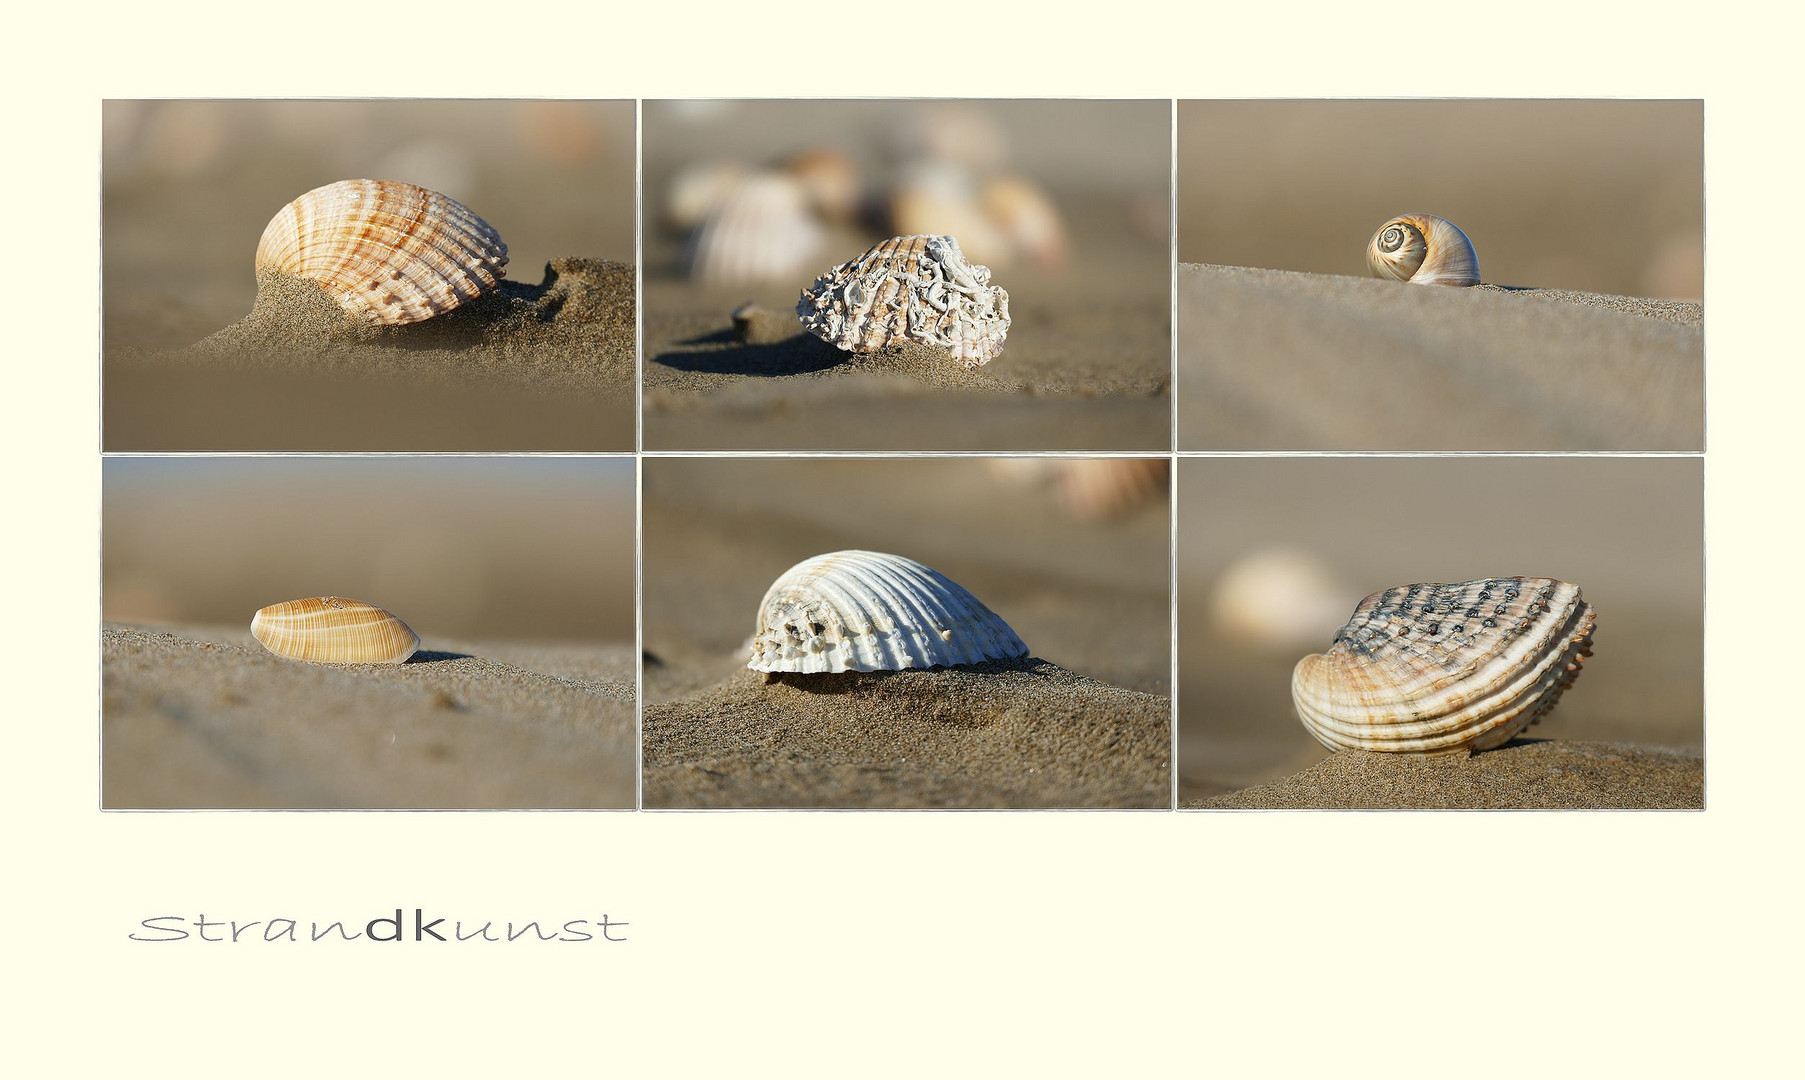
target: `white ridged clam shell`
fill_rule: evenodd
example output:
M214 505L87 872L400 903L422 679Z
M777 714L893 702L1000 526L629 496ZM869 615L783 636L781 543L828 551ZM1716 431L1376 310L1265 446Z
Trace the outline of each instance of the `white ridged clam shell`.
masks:
M283 602L260 609L253 617L251 632L269 651L288 658L314 662L400 664L418 650L421 640L406 624L386 610L362 602L336 597L318 597Z
M746 178L721 200L694 235L688 252L690 279L710 285L745 285L796 280L812 263L823 240L822 228L809 211L807 193L796 179L779 174L763 173Z
M1008 625L958 584L922 564L899 556L854 550L824 554L798 563L773 583L761 603L748 667L759 671L807 673L921 669L1027 656L1028 649Z
M354 318L377 325L402 325L424 320L494 290L505 272L507 248L493 228L457 201L416 185L382 180L345 180L314 189L285 206L266 226L256 251L256 270L315 280Z
M1476 251L1464 232L1447 220L1433 215L1410 213L1397 216L1380 227L1369 243L1367 250L1368 267L1373 276L1418 284L1468 286L1481 284Z
M1001 352L1010 323L1007 291L989 284L989 268L969 262L952 236L899 236L880 243L858 257L828 271L803 292L796 310L805 329L843 350L859 353L874 351L907 340L949 349L955 359L970 368L984 364Z
M1326 747L1428 754L1485 750L1500 746L1548 712L1575 678L1591 647L1595 613L1575 585L1547 578L1504 577L1449 584L1405 585L1371 595L1359 605L1327 653L1304 657L1293 670L1292 691L1297 713L1308 730Z

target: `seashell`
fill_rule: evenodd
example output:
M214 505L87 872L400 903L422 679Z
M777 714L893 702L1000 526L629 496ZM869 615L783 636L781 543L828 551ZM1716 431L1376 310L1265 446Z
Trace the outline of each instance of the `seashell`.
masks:
M1373 276L1419 284L1470 286L1480 284L1478 261L1472 244L1463 232L1449 221L1433 215L1411 213L1398 216L1385 223L1374 235L1367 248L1367 264Z
M1217 575L1206 611L1216 634L1241 646L1282 655L1308 648L1344 619L1346 589L1323 560L1303 549L1281 546L1260 547L1232 562Z
M806 192L794 178L763 172L747 178L722 199L696 233L689 248L689 275L692 280L712 285L738 285L792 280L805 272L822 241L823 231L808 209Z
M985 215L1000 228L1014 249L1036 264L1047 268L1057 268L1066 264L1069 254L1069 243L1063 219L1050 195L1034 182L1018 176L1001 176L988 181L984 186L980 198Z
M958 584L922 564L899 556L854 550L820 555L793 566L773 583L761 602L748 668L769 672L831 672L921 669L1027 656L1028 650L1011 628Z
M1061 506L1068 514L1082 519L1099 520L1126 514L1144 504L1161 499L1169 489L1170 460L1163 458L1100 458L1096 459L1058 459L1053 462L1054 489Z
M1293 670L1292 691L1297 714L1311 734L1331 750L1356 749L1430 754L1486 750L1502 745L1552 709L1590 654L1595 614L1577 586L1548 578L1504 577L1449 584L1413 584L1367 596L1339 632L1329 652L1304 657Z
M989 266L1005 266L1013 256L1011 241L1003 226L993 220L982 203L976 183L964 168L945 161L922 161L905 168L888 196L889 222L896 235L951 235L961 237L961 247L970 259Z
M686 231L700 225L746 179L746 168L736 163L718 162L687 166L676 173L666 188L662 218L667 225L680 231Z
M845 153L831 147L817 147L797 153L784 163L783 171L801 184L811 208L825 220L836 222L850 221L860 209L862 187L857 166Z
M981 366L1000 353L1010 322L1007 291L990 285L990 269L968 262L952 236L912 235L885 240L858 257L827 272L802 294L796 310L805 329L843 350L864 353L906 340L948 348L957 360L969 367Z
M256 252L258 274L273 272L317 281L354 318L377 325L408 325L447 311L497 288L507 262L507 248L494 229L457 201L421 187L393 181L345 180L314 189L285 206L266 226Z
M387 611L362 602L336 597L317 597L279 603L260 609L253 618L251 632L270 652L292 659L333 663L373 663L400 664L412 656L420 645L420 639L406 624Z

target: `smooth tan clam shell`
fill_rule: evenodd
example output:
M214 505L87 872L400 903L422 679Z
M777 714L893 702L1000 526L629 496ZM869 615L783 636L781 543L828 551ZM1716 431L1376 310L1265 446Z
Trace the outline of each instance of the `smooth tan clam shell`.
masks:
M1433 215L1408 213L1393 218L1380 227L1369 243L1367 250L1368 267L1374 276L1417 284L1468 286L1480 284L1479 266L1475 250L1464 232L1447 220Z
M377 325L407 325L453 309L496 288L505 271L508 250L496 230L454 199L411 184L379 180L345 180L314 189L285 206L266 226L256 252L258 274L275 273L317 281L354 319Z
M893 343L912 341L949 349L954 358L968 367L981 366L1001 352L1010 322L1007 291L990 285L990 268L969 262L952 236L914 235L890 238L824 274L802 293L796 311L805 329L841 349L857 353L875 351Z
M1392 588L1365 598L1325 654L1305 656L1294 669L1291 692L1298 715L1311 734L1332 750L1355 749L1429 754L1485 750L1500 746L1546 714L1576 677L1591 648L1595 614L1576 585L1548 578L1502 577L1451 584L1418 584Z
M404 622L385 610L365 603L338 597L316 597L278 603L258 610L251 623L252 633L269 651L288 658L313 662L399 664L411 657L420 646L420 639Z
M923 669L1026 656L1029 651L1010 627L957 583L916 561L894 555L854 550L819 555L796 565L776 580L761 601L748 667L767 672L830 672Z

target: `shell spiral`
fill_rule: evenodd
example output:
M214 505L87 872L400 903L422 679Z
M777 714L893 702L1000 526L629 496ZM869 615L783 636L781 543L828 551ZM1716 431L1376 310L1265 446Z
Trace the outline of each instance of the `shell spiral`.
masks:
M952 236L916 235L891 238L821 276L801 295L796 311L805 329L842 350L863 354L906 340L949 349L955 359L968 367L978 367L1000 354L1010 323L1007 291L990 285L990 268L969 262Z
M280 210L264 229L256 254L256 270L308 279L319 283L351 317L375 325L404 325L451 310L496 288L505 271L508 250L496 230L456 200L421 187L396 181L344 180L309 191Z
M338 597L317 597L283 602L263 608L256 613L250 626L253 634L270 652L292 659L317 662L400 664L418 650L421 640L404 622L385 610L365 603Z
M1552 709L1591 652L1595 614L1577 586L1548 578L1502 577L1451 584L1414 584L1385 590L1362 601L1326 653L1304 657L1293 670L1292 693L1298 717L1317 740L1332 750L1356 749L1428 754L1484 750L1501 746Z
M1393 218L1379 228L1366 249L1368 266L1373 276L1418 284L1469 286L1481 283L1476 252L1464 232L1447 220L1433 215L1410 213Z
M756 670L807 673L921 669L1027 656L1028 650L1011 628L958 584L922 564L899 556L854 550L824 554L801 562L774 581L761 603L748 667Z

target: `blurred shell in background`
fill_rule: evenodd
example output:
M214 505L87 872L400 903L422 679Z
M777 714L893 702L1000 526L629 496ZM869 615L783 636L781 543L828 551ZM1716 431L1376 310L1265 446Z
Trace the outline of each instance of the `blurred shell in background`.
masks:
M1547 578L1502 577L1451 584L1415 584L1388 589L1363 599L1326 653L1307 656L1293 669L1292 690L1297 715L1313 736L1331 750L1353 749L1428 754L1486 750L1501 746L1552 709L1591 652L1595 614L1576 585Z
M496 230L456 200L409 183L375 180L346 180L311 190L284 207L266 226L255 255L256 270L317 281L351 317L375 325L402 325L424 320L494 290L505 272L507 249Z
M1057 269L1065 265L1069 257L1069 242L1064 221L1052 197L1040 185L1020 176L1002 175L985 182L980 199L983 212L1002 232L1016 255L1042 268Z
M827 222L838 224L849 222L858 214L863 198L863 187L857 166L845 153L830 147L816 147L798 153L784 162L783 171L797 181L806 193L810 208Z
M1352 590L1339 581L1323 561L1302 549L1269 546L1252 552L1231 563L1217 578L1206 611L1218 635L1257 650L1295 655L1297 649L1318 645L1344 621L1345 599Z
M1144 505L1161 500L1169 489L1170 461L1162 458L1105 458L1101 459L1060 459L1052 462L1054 489L1060 505L1068 514L1081 519L1098 520L1126 515Z
M977 185L965 168L942 161L915 162L902 170L888 200L890 226L897 236L926 235L958 236L961 247L972 261L997 266L1007 266L1013 257L1009 239L980 203Z
M684 167L673 176L666 189L662 220L674 230L685 231L700 225L745 179L749 172L744 166L733 162L707 162Z
M689 275L692 280L711 285L741 285L792 281L807 273L823 240L823 229L809 212L806 192L795 179L778 173L757 173L743 179L717 205L694 236L689 249Z
M1008 140L1002 126L986 109L969 103L945 102L924 105L909 112L903 122L891 129L891 149L895 159L904 162L931 159L949 162L975 172L983 172L1000 168L1009 156Z
M818 555L791 568L774 582L761 602L748 666L754 670L808 673L921 669L1027 656L1028 650L1011 628L957 583L918 562L900 556L855 550Z

